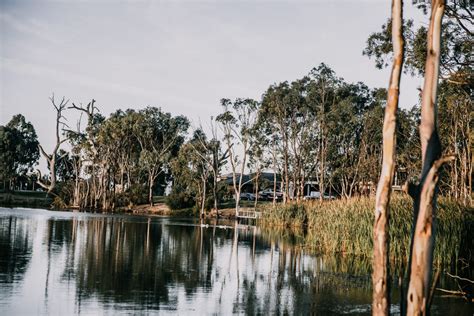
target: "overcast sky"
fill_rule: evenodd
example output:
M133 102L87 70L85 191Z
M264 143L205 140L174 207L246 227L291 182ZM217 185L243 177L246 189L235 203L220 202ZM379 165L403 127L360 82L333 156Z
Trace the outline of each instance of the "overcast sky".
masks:
M82 1L0 0L0 125L8 122L14 114L21 113L34 124L41 142L49 149L53 143L55 113L48 99L53 92L59 97L64 96L74 102L86 104L91 98L96 99L101 112L107 115L119 108L142 108L148 105L157 106L174 114L184 114L190 118L195 126L220 112L220 98L250 97L258 99L270 84L302 77L321 62L325 62L349 82L362 81L371 87L387 87L389 70L376 70L373 61L362 55L366 39L371 32L377 31L390 15L390 1L284 1ZM402 82L401 106L407 108L417 103L417 89L422 80L405 76ZM417 14L408 2L406 16ZM70 114L70 121L76 119Z

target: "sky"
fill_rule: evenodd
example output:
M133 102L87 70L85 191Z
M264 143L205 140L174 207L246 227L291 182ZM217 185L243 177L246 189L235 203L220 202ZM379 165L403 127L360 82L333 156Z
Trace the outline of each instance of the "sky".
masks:
M77 104L87 104L93 97L102 114L108 115L118 109L139 109L149 106L157 106L173 114L183 114L189 117L193 126L204 125L221 111L219 100L225 98L247 97L259 99L270 84L301 78L322 62L326 63L348 82L362 81L370 87L388 87L389 69L377 70L373 61L362 55L366 40L370 33L377 31L390 15L390 0L358 1L261 1L107 1L103 0L89 1L0 0L0 125L6 124L14 114L22 113L35 127L40 141L48 151L53 147L55 112L49 100L53 92L57 98L64 97ZM423 80L406 76L402 78L400 105L404 108L411 108L418 100L418 88ZM424 18L408 2L404 15L425 24ZM69 110L66 115L71 126L75 126L76 114Z

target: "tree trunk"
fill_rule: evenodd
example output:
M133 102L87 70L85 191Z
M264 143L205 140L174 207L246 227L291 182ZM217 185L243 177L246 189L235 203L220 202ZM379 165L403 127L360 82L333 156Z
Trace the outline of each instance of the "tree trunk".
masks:
M276 205L276 197L277 179L277 162L276 158L275 147L273 146L272 156L273 158L273 173L274 177L273 182L273 197L272 202L274 208Z
M409 268L409 280L407 300L407 315L425 315L429 313L429 296L435 233L436 203L438 172L443 163L452 160L453 156L441 158L441 145L437 131L436 116L436 101L439 69L441 30L441 25L445 5L444 0L433 0L431 6L431 15L427 41L427 56L425 68L425 78L422 97L420 135L422 150L422 163L421 183L416 187L410 187L410 194L414 199L415 227L413 235Z
M258 199L259 182L260 172L260 167L257 169L257 173L255 181L255 201L254 206L255 210L257 209Z
M207 178L207 174L204 174L202 178L203 184L202 199L201 208L201 212L200 217L203 218L205 217L205 206L206 196Z
M383 131L383 156L382 169L377 188L375 209L375 213L373 235L374 245L373 260L373 273L372 277L373 291L372 315L388 315L390 312L390 285L389 262L389 205L395 166L396 146L396 118L398 106L400 78L403 64L404 44L402 29L402 0L392 0L392 38L394 58L389 86L387 104L385 108Z
M214 204L214 208L216 212L216 217L219 218L219 214L217 196L217 174L216 170L214 170L213 175L213 194Z
M149 193L148 197L150 205L151 206L153 206L153 190L154 182L154 178L152 174L150 174L149 179Z

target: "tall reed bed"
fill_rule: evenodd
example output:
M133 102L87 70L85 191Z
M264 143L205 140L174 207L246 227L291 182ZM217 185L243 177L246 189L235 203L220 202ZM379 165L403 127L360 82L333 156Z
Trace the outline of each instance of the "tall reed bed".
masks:
M307 227L303 246L321 254L347 254L368 257L372 257L372 235L374 207L374 198L363 197L346 200L326 201L321 202L317 201L293 204L262 207L263 214L260 223L263 227ZM459 258L462 246L471 240L473 235L472 231L474 215L473 209L441 198L438 205L436 233L435 264L440 265L451 264ZM390 205L390 249L392 265L398 266L406 263L409 254L413 217L413 206L410 198L400 194L393 194Z

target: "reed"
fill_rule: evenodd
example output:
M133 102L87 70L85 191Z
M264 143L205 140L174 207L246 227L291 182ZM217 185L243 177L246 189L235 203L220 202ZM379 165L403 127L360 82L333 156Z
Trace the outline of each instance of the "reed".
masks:
M373 248L372 239L374 198L362 197L344 200L303 202L299 204L276 205L260 206L263 214L259 224L263 227L305 227L306 234L303 239L303 246L317 253L326 254L348 254L370 258ZM440 198L438 203L436 235L436 243L434 264L445 266L457 261L462 251L462 245L468 240L472 240L472 231L474 220L474 213L473 209L459 204L453 201ZM390 205L390 251L392 264L396 266L402 266L408 258L413 220L413 209L411 199L401 194L393 194Z

